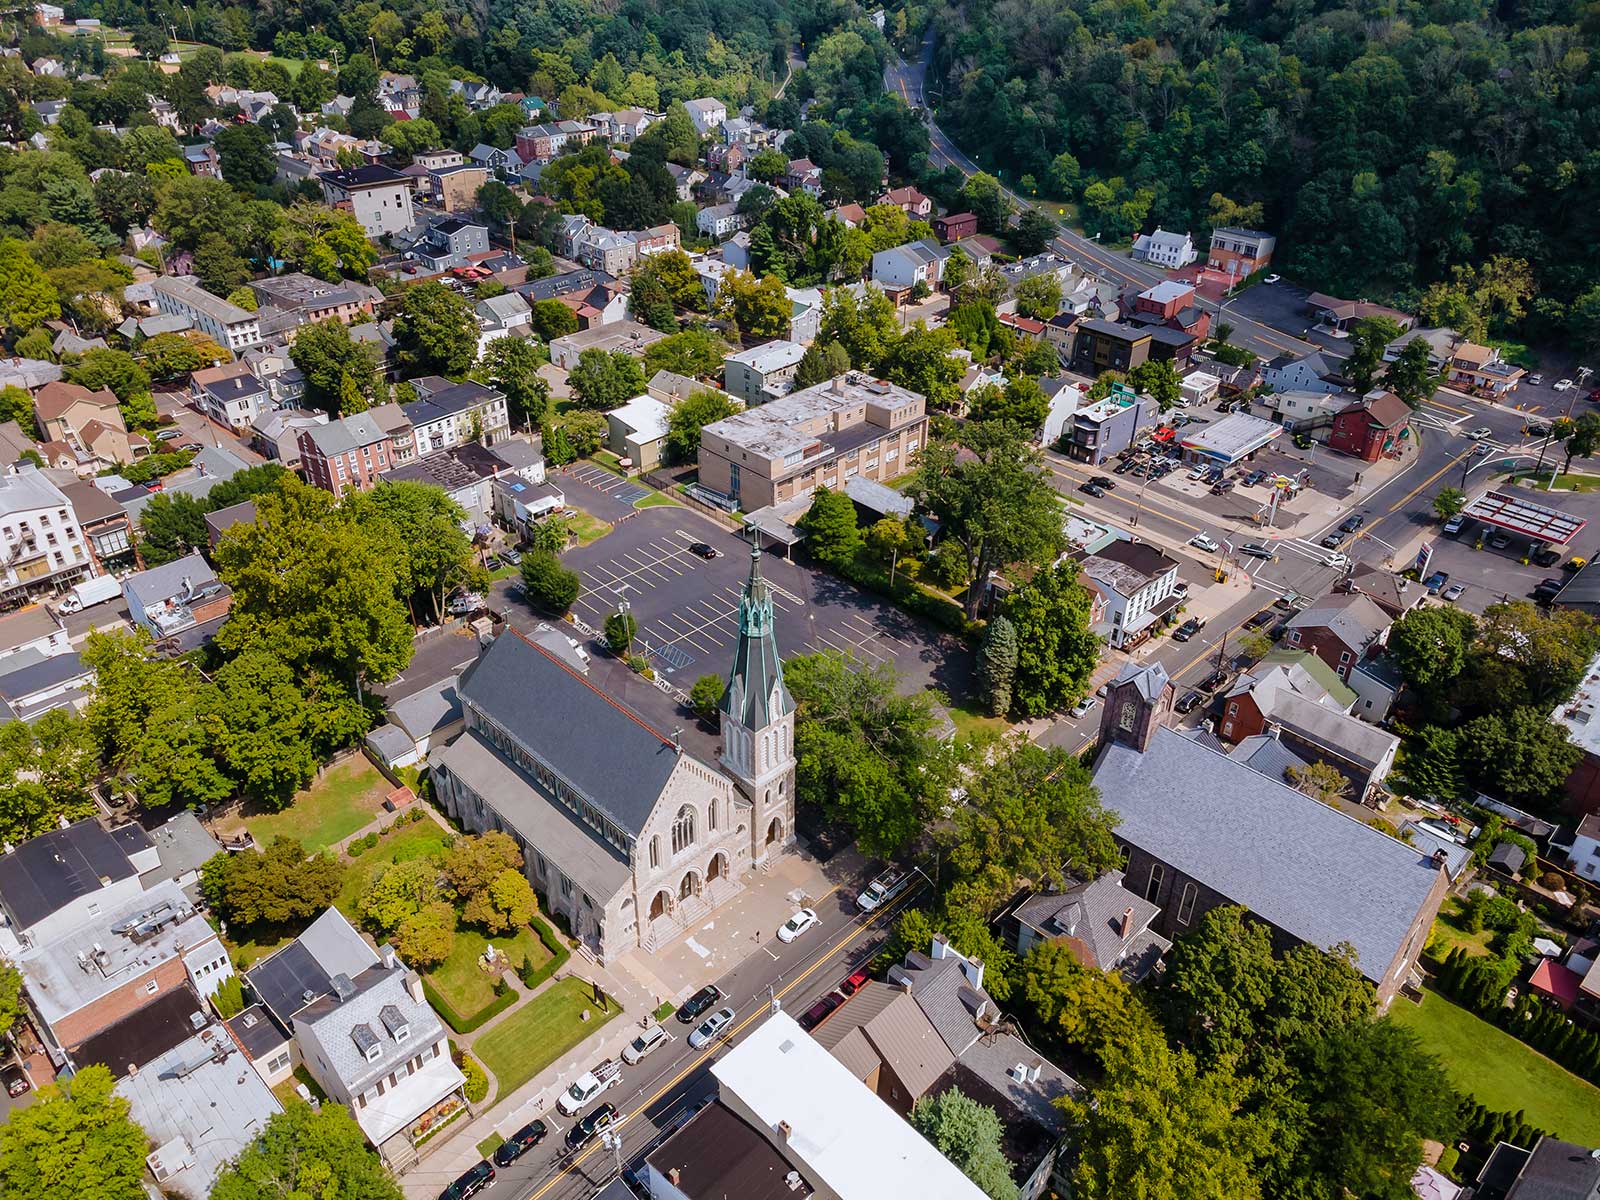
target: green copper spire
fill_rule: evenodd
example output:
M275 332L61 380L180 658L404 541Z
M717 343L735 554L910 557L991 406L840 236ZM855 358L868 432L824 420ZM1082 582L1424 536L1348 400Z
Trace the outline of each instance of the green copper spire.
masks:
M760 572L761 551L758 544L752 543L750 570L740 601L740 631L737 649L720 707L722 712L748 729L761 729L793 710L793 702L784 684L774 625L774 608L770 590Z

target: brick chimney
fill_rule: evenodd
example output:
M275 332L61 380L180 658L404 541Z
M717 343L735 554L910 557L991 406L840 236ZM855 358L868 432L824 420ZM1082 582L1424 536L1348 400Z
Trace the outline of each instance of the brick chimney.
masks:
M1130 906L1124 910L1119 923L1119 936L1124 939L1130 936L1132 931L1134 911Z
M780 1136L786 1145L789 1141L793 1133L791 1124L785 1120L779 1122L777 1128Z

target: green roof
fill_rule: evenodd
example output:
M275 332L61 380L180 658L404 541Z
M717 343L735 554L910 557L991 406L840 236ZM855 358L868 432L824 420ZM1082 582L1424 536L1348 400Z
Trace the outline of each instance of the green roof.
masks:
M1355 703L1358 695L1342 681L1335 670L1315 654L1308 651L1279 648L1272 651L1261 660L1262 665L1299 666L1339 704L1347 708Z

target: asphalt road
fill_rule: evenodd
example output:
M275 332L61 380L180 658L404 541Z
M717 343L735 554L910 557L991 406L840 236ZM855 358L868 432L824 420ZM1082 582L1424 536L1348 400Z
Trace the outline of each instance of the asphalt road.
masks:
M694 1028L668 1018L673 1040L637 1066L623 1069L624 1084L603 1094L601 1102L612 1102L621 1113L622 1164L635 1164L716 1090L708 1067L766 1015L774 1001L797 1016L880 950L898 912L916 901L921 891L908 892L892 905L869 916L854 912L853 896L865 877L834 890L815 905L821 923L788 946L769 938L716 983L738 1015L730 1035L709 1050L695 1051L688 1048L687 1035ZM551 1129L547 1140L522 1160L498 1172L496 1194L515 1200L585 1200L616 1175L618 1154L596 1142L576 1154L565 1151L564 1138L573 1122L552 1110L542 1118Z
M939 127L925 98L924 81L935 43L932 34L923 42L919 60L909 63L898 57L884 70L884 90L900 96L910 106L924 109L931 146L930 158L935 166L954 165L967 177L981 170ZM1123 287L1145 289L1168 278L1166 271L1137 262L1124 253L1100 246L1095 239L1087 238L1063 227L1052 247L1063 256L1083 264L1097 274ZM1320 347L1235 311L1231 302L1214 308L1226 307L1225 320L1235 328L1231 341L1269 359L1285 353L1304 354ZM1007 194L1018 207L1035 207L1055 219L1056 215L1048 205L1038 204L1007 189Z

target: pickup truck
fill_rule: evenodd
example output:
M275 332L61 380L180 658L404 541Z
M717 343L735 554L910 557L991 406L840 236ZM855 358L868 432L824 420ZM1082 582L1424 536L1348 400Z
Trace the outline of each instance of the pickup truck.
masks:
M557 1108L563 1115L574 1116L605 1091L622 1083L622 1065L618 1060L608 1059L598 1064L590 1071L579 1077L558 1099Z

